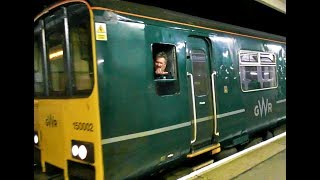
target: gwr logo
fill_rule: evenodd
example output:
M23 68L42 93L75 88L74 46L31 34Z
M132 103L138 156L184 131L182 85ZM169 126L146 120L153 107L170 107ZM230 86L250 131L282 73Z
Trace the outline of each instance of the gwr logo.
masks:
M53 115L49 115L47 118L46 120L45 118L45 123L47 127L57 127L57 121L54 117Z
M254 108L254 115L257 116L260 114L261 118L263 114L264 112L265 117L268 111L268 113L272 112L272 104L270 103L268 103L268 99L266 99L266 102L263 97L262 98L261 103L259 99L258 101L258 106L257 104Z

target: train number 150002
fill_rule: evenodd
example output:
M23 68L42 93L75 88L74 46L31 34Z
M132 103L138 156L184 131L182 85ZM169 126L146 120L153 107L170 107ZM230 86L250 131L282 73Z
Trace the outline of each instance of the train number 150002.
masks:
M80 130L93 132L93 123L76 122L73 122L73 126L75 130Z

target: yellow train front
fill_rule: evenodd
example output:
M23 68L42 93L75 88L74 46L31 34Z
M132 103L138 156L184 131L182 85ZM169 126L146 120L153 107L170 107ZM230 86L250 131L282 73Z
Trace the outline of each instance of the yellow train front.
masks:
M65 179L79 178L86 179L121 179L141 177L161 169L173 162L187 158L192 158L204 153L219 154L249 142L252 137L270 132L278 126L286 123L286 46L284 37L233 26L160 9L122 1L107 0L103 1L64 0L56 3L43 10L34 20L34 122L35 162L41 166L41 171L50 174L62 174ZM159 52L165 52L168 57L168 70L173 73L171 79L155 79L153 58Z
M92 54L94 46L92 46L91 21L89 8L85 2L73 3L60 6L52 9L49 13L42 16L37 20L34 30L34 86L35 90L34 111L34 115L35 119L34 123L35 139L35 158L41 166L43 172L63 174L66 178L74 176L78 176L87 179L103 179L101 145L101 133L98 97L96 63L94 55Z

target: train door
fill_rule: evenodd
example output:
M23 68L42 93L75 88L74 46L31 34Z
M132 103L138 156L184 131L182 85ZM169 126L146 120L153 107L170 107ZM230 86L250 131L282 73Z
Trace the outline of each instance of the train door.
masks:
M193 36L189 36L187 43L187 74L189 82L188 83L190 91L190 97L192 113L191 121L192 131L191 150L195 151L206 148L213 145L214 139L215 131L216 124L214 120L215 114L214 115L215 109L214 104L215 100L214 91L213 84L214 86L214 76L212 68L210 66L209 44L204 38Z

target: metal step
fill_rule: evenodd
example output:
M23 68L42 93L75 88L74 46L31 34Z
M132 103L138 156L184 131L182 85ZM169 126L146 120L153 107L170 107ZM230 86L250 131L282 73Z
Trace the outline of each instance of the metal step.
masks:
M212 151L211 154L215 154L221 151L220 144L221 143L217 143L209 146L204 147L193 152L187 155L188 158L192 158L201 154L205 153L209 151Z

